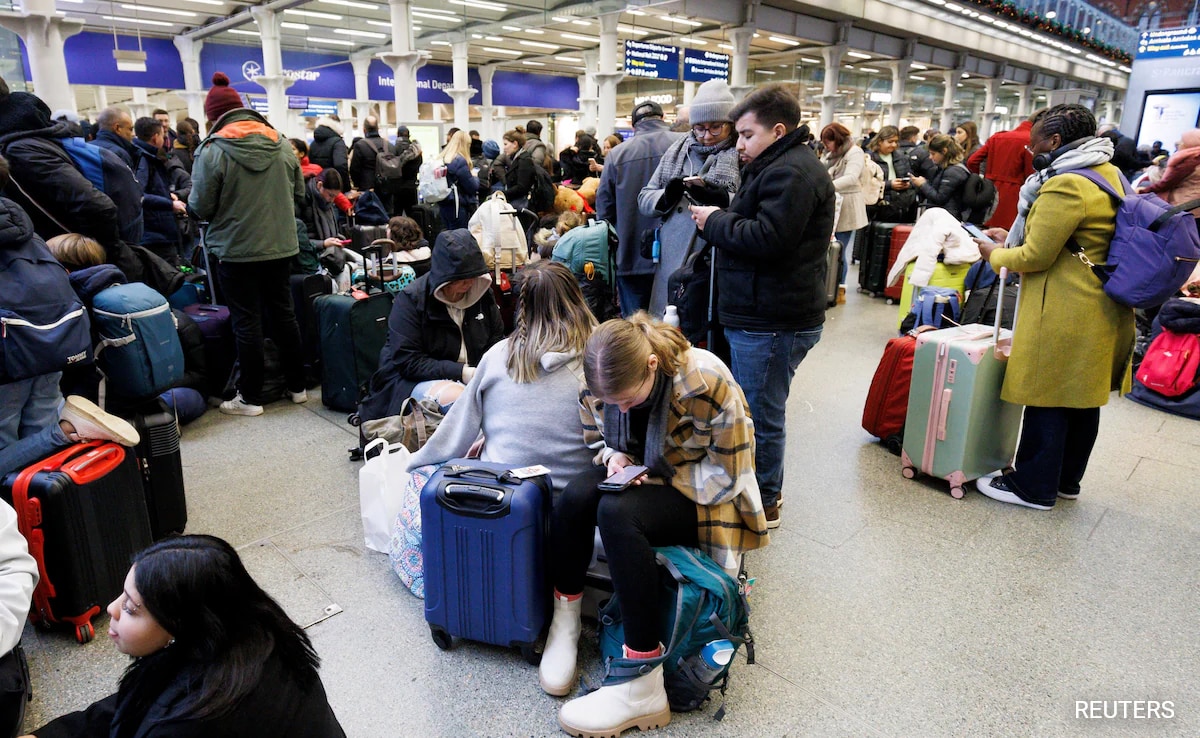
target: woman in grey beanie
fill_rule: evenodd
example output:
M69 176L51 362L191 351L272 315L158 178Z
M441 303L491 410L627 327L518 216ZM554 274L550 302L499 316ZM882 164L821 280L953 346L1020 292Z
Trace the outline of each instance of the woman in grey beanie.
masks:
M668 303L667 284L671 275L682 266L689 250L702 248L703 241L690 217L689 204L683 197L685 191L701 204L725 207L740 184L735 137L729 115L736 101L724 80L709 80L701 85L690 104L691 130L667 150L650 180L639 195L639 208L643 215L662 217L657 240L659 247L650 307L651 314L661 318Z

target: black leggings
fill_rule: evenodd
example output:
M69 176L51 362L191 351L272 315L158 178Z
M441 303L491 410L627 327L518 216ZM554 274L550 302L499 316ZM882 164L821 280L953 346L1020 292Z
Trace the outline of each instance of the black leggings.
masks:
M606 467L598 467L573 478L553 508L550 541L551 567L555 589L566 595L581 593L593 551L594 529L599 526L615 591L620 598L626 645L635 651L649 651L658 647L661 637L659 630L659 582L653 546L697 546L697 513L695 503L671 487L647 484L633 485L619 493L604 493L596 487L607 475Z

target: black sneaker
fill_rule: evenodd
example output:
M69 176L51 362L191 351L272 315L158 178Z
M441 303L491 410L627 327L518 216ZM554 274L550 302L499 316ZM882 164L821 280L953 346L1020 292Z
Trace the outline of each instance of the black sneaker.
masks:
M1010 484L1005 475L984 476L976 480L976 485L979 492L990 498L998 501L1044 511L1053 510L1053 501L1048 505L1029 501L1020 497Z

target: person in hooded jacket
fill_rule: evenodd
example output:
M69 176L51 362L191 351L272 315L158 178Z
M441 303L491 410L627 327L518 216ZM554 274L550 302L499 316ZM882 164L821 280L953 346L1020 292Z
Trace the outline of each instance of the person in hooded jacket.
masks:
M311 162L323 169L332 168L337 170L343 182L350 183L348 164L348 148L343 138L344 130L340 120L335 116L319 118L313 135L313 141L309 148L308 155Z
M135 122L135 136L133 143L140 153L135 173L143 190L143 218L145 226L142 243L172 264L179 265L184 256L180 253L180 234L178 218L186 216L186 202L172 192L171 177L163 147L165 138L161 123L151 117L142 117Z
M423 162L423 155L420 145L416 142L411 140L409 129L405 126L398 126L394 146L395 154L405 160L402 170L403 175L400 183L394 188L393 197L393 214L409 214L418 202L417 193L417 182L420 168Z
M505 337L503 323L491 289L491 279L479 245L468 229L441 231L436 240L432 253L430 271L412 282L396 295L388 321L388 338L380 354L380 366L371 380L370 391L359 409L360 420L368 420L398 415L405 400L410 397L433 400L446 409L460 396L486 351Z
M83 174L63 147L62 140L72 136L67 124L51 122L49 109L41 99L31 93L9 92L7 86L0 84L0 151L19 175L5 190L23 209L33 222L35 231L44 239L66 232L79 232L94 238L105 248L111 262L117 263L130 279L141 278L133 263L117 260L120 256L119 242L140 243L142 231L141 192L132 173L115 154L102 148L102 155L112 165L104 167L114 173L127 172L127 179L107 181L107 192L96 188Z
M239 96L228 85L228 78L218 71L205 104L206 115L214 122L211 133L197 149L189 205L201 219L209 221L205 242L209 251L220 259L219 278L231 316L241 370L237 397L222 403L220 410L226 414L261 415L264 351L264 324L269 320L280 355L292 401L298 403L307 401L300 333L290 291L290 264L298 252L294 214L295 202L305 195L299 163L287 140L258 113L243 107Z

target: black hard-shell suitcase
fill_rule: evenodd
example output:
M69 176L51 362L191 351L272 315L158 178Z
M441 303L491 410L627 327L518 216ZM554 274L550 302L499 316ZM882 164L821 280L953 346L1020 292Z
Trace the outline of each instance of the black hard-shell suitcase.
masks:
M408 216L418 224L430 246L434 245L437 236L444 228L440 215L439 206L422 203L418 203L406 211Z
M312 274L310 275L292 275L290 281L294 310L301 336L306 385L311 388L319 383L321 375L321 368L319 332L314 303L317 297L333 294L334 288L333 278L326 274Z
M508 466L471 459L453 459L436 472L421 491L422 552L425 580L425 615L436 646L447 650L456 636L492 644L520 648L523 657L532 665L541 661L535 645L546 623L550 599L545 570L545 536L551 500L551 483L548 475L519 480L508 473Z
M322 366L322 401L325 406L338 411L352 412L357 408L361 389L367 385L378 366L380 353L387 339L387 320L391 310L393 297L389 292L383 291L358 299L351 295L327 295L318 297L315 302Z
M369 247L375 240L388 238L387 229L387 225L355 225L351 230L350 235L351 243L348 247L356 252L361 254L363 250Z
M859 273L860 291L870 293L873 297L882 294L885 288L888 269L888 260L891 243L891 231L898 224L892 223L871 223L867 231L867 242L864 246L863 257Z
M161 398L155 398L130 415L129 419L139 434L141 440L134 450L139 463L153 540L159 540L172 534L182 533L187 523L187 511L180 448L180 432L176 416Z
M36 624L68 624L74 627L76 639L83 644L95 637L92 622L121 591L133 555L153 542L137 458L131 450L110 442L94 441L72 446L3 479L0 494L17 510L18 526L38 566L40 578L34 593L29 618Z

